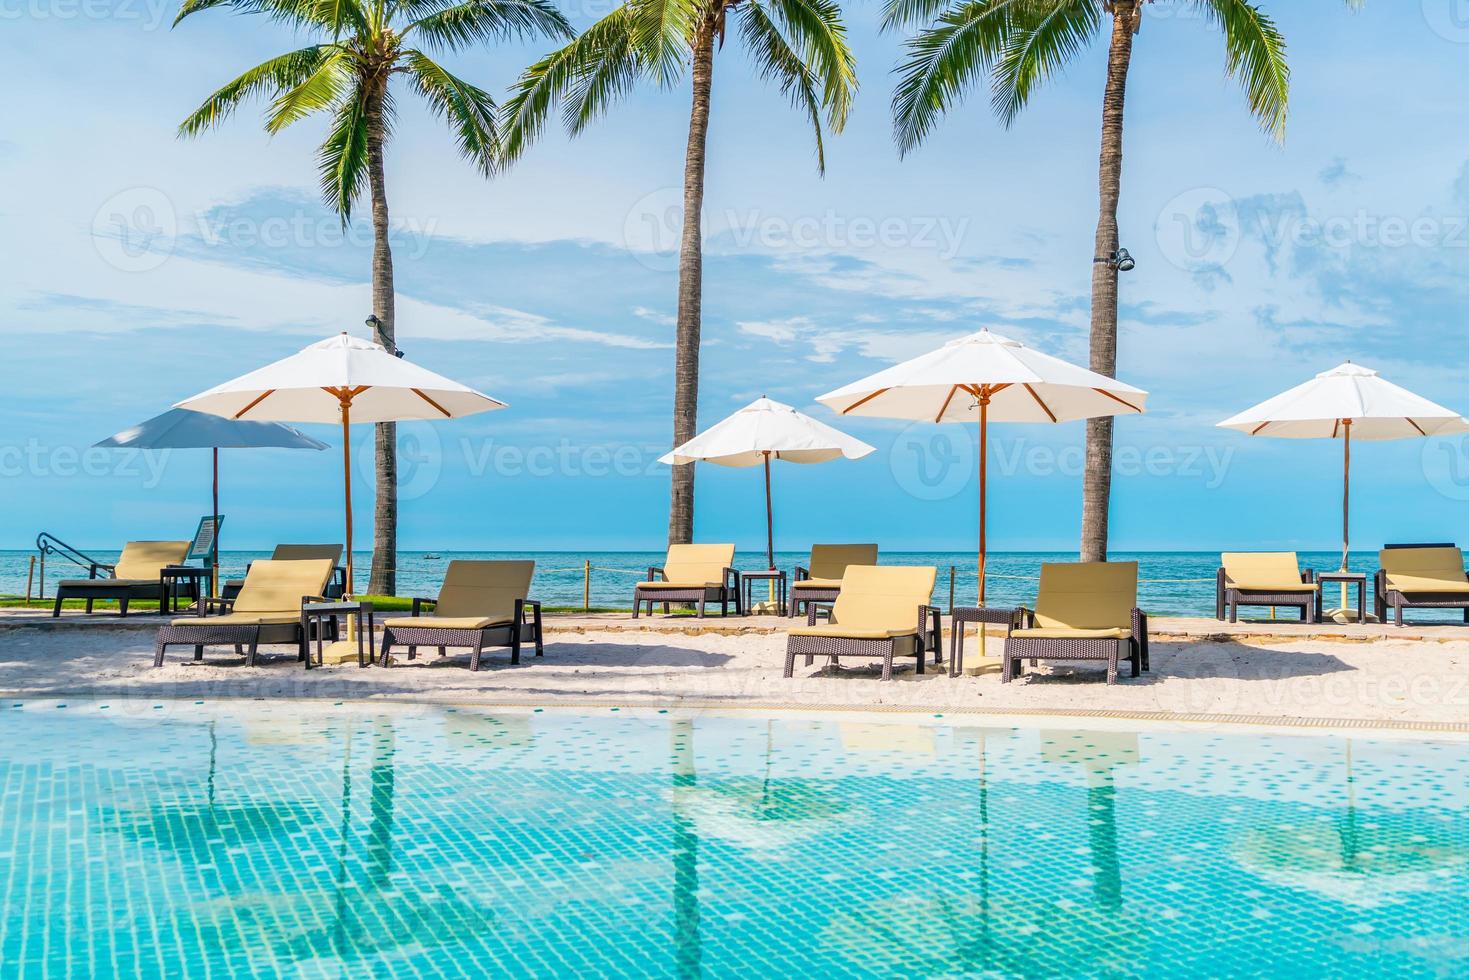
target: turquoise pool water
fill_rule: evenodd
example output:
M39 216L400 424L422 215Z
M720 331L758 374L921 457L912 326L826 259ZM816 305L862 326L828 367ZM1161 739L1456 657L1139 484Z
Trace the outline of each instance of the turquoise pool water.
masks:
M485 973L533 976L960 976L1461 975L1469 947L1469 767L1464 744L1306 736L988 728L944 717L918 723L605 711L580 714L289 704L31 701L0 704L0 972L30 976L411 976Z

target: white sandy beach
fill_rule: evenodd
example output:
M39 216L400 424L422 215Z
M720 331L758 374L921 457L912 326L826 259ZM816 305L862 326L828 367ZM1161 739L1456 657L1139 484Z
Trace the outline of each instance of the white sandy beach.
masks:
M951 678L943 671L917 675L909 667L887 684L859 660L837 671L798 664L795 679L782 678L784 634L556 630L549 634L543 659L527 655L520 667L510 667L505 651L494 651L480 673L469 672L463 657L440 660L432 650L390 669L345 665L303 671L289 647L262 648L269 661L249 670L225 648L210 649L203 664L190 663L188 648L172 648L164 668L152 668L153 629L96 625L58 629L0 627L0 690L8 697L385 699L490 704L666 706L794 709L1085 714L1225 722L1301 724L1342 723L1469 730L1469 640L1378 639L1370 642L1280 637L1240 637L1152 642L1152 672L1107 687L1097 666L1044 666L1013 684L1002 685L995 660L978 676ZM974 637L969 638L966 667L976 666ZM990 653L998 654L999 639L991 636Z

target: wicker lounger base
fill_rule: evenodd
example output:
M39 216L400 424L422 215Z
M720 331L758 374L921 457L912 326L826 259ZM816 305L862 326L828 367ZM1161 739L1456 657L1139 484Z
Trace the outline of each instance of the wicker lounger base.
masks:
M840 588L809 588L797 589L793 587L791 591L789 615L793 618L797 615L799 603L804 603L808 609L812 603L828 604L834 603L840 594Z
M882 658L882 680L892 680L897 641L890 639L866 639L797 635L788 636L784 676L788 678L793 677L796 656L804 656L806 665L811 666L816 656L827 656L831 665L838 665L841 657ZM924 648L920 642L912 654L901 654L915 659L917 673L924 674ZM935 665L940 662L941 653L935 648Z
M517 666L520 662L520 648L525 636L512 627L496 626L482 629L457 629L426 627L385 627L381 648L380 666L391 667L390 650L394 644L407 646L409 659L416 659L416 647L435 647L443 657L448 647L470 649L470 671L479 671L482 654L485 648L509 647L511 651L510 663ZM540 630L533 627L529 639L533 641L536 657L543 657L543 642Z
M193 661L202 661L204 646L229 645L234 646L236 655L244 657L247 666L257 666L257 649L260 642L272 642L278 635L287 637L280 642L294 641L298 646L297 660L305 658L305 642L299 626L283 625L278 631L251 625L211 625L202 623L186 625L169 624L160 628L155 644L154 667L163 666L166 647L172 645L194 646Z
M1240 606L1296 607L1300 609L1301 622L1312 624L1316 622L1315 606L1316 602L1316 592L1292 592L1272 593L1227 589L1224 594L1223 609L1227 611L1227 622L1236 623ZM1226 615L1221 615L1217 618L1224 619Z
M1429 598L1424 594L1402 593L1390 589L1386 594L1385 606L1392 611L1394 626L1404 626L1403 616L1404 610L1421 609L1463 609L1464 622L1469 624L1469 594L1441 594L1436 598Z
M707 604L711 599L711 591L718 597L711 600L719 603L721 607L721 616L727 616L729 599L722 589L636 589L635 594L633 617L638 619L642 603L648 603L648 614L653 616L653 605L657 603L668 604L676 602L693 604L697 606L697 614L700 619L705 617ZM736 597L736 615L740 614L739 601Z
M1131 664L1131 677L1139 677L1143 659L1136 645L1129 640L1008 637L1004 643L1002 681L1006 684L1023 672L1022 661L1028 659L1034 664L1037 660L1105 661L1107 665L1107 684L1117 683L1119 662L1125 658ZM1125 645L1129 649L1128 655L1124 658L1120 652Z
M64 599L82 599L86 601L85 612L91 615L95 601L116 601L119 606L119 616L127 616L130 601L134 599L159 600L159 612L163 609L163 589L158 586L109 586L105 585L106 579L98 579L98 585L80 585L58 586L52 613L53 619L60 616ZM180 590L188 595L193 593L188 588Z

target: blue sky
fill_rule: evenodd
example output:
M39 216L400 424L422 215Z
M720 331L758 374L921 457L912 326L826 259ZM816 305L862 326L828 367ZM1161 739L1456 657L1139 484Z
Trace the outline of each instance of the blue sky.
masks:
M1152 392L1148 416L1119 421L1112 545L1116 548L1334 547L1338 531L1340 445L1253 439L1212 428L1216 421L1350 357L1445 405L1469 412L1459 345L1469 309L1468 11L1460 0L1380 0L1354 16L1334 2L1290 3L1268 2L1290 42L1293 111L1284 148L1262 137L1224 71L1220 37L1182 3L1149 6L1131 73L1121 229L1139 267L1123 279L1119 376ZM7 8L0 81L10 97L0 146L0 318L7 341L0 454L6 509L0 547L24 547L42 528L96 548L131 538L185 536L207 506L207 454L146 458L86 451L89 444L186 396L342 329L359 331L369 307L367 226L343 231L317 201L313 156L323 125L311 119L271 139L252 110L198 141L176 140L176 123L221 82L293 43L288 32L257 20L211 11L169 31L173 6L142 0L97 5L37 0ZM666 536L667 471L653 461L670 442L676 218L688 93L646 90L573 143L554 133L509 173L487 182L455 156L449 134L406 91L387 170L396 235L399 343L413 359L510 402L510 410L441 425L404 426L403 548L656 548ZM877 32L877 4L847 11L863 86L846 133L829 139L823 180L799 116L758 79L735 41L718 56L709 152L701 423L706 426L763 393L835 422L814 396L983 325L1084 363L1103 48L1095 45L1006 132L978 92L914 155L898 160L887 111L899 39ZM880 449L863 462L776 468L778 546L800 549L819 539L880 540L887 548L971 548L976 524L972 429L847 420L842 426ZM1468 539L1469 442L1374 443L1354 454L1354 541ZM1074 549L1079 521L1081 425L1001 429L991 464L992 548ZM229 546L338 536L340 476L337 453L226 453L223 468ZM697 535L762 547L762 503L755 471L699 469ZM448 59L459 73L500 92L539 49L495 48ZM570 11L579 24L606 8L588 0ZM370 481L358 479L361 525L370 511Z

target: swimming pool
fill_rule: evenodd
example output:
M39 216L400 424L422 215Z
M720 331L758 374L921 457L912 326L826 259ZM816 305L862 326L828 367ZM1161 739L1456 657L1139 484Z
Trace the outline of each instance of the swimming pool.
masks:
M993 728L959 716L910 721L613 711L494 713L427 706L132 701L4 702L0 721L0 963L25 975L456 975L473 972L555 975L1118 975L1458 973L1469 951L1469 758L1466 743L1162 730L1139 732Z

